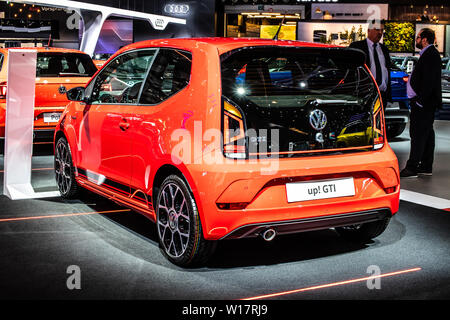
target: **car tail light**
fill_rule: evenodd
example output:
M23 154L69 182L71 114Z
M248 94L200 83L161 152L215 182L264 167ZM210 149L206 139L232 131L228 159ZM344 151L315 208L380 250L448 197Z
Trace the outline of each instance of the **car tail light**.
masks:
M402 78L405 83L407 83L409 79L409 76L405 76Z
M0 99L6 99L7 89L7 82L0 82Z
M384 121L383 108L381 102L382 101L378 98L375 103L374 105L373 112L373 131L374 139L373 141L375 150L381 149L384 145Z
M239 108L235 106L229 102L224 100L223 122L224 124L224 143L223 148L225 156L229 158L240 159L246 158L245 136L243 116Z

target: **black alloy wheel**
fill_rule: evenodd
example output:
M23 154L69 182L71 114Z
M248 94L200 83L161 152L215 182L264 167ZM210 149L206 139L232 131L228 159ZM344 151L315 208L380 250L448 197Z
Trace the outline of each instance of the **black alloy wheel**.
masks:
M164 181L159 189L156 203L157 227L160 247L167 258L173 263L179 266L186 267L190 267L203 265L207 261L214 251L216 243L215 241L204 240L200 218L195 201L189 188L186 182L177 175L169 175Z
M75 179L74 169L72 159L70 148L66 139L63 137L57 141L55 148L55 155L54 162L55 176L58 188L63 198L69 199L73 198L77 195L79 191L79 187Z

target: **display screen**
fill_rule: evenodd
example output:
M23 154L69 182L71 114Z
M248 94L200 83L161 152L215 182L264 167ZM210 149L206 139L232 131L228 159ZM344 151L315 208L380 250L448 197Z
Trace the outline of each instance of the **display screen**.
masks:
M133 43L133 21L124 19L116 19L112 20L106 20L103 26L96 46L95 53L102 54L113 54L122 47L129 44ZM80 28L80 41L82 35L83 29L83 25Z

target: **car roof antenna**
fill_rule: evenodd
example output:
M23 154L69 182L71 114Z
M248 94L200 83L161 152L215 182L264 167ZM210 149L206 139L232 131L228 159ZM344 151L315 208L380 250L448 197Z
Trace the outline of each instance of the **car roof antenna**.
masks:
M283 15L283 17L278 29L272 40L278 40L278 37L282 26L285 20L285 15Z

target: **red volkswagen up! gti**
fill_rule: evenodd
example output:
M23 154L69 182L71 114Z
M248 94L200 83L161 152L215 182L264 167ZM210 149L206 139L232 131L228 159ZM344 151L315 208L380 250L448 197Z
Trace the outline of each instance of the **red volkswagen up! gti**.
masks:
M378 89L360 51L309 43L285 41L210 38L206 39L174 39L145 41L122 48L91 80L86 87L73 88L67 95L72 102L66 107L55 132L55 173L61 195L66 198L76 197L81 186L142 213L156 223L161 248L170 261L182 267L203 264L212 253L217 240L261 236L270 241L275 235L330 228L346 237L363 241L379 236L399 207L399 179L397 158L385 140L384 117Z

